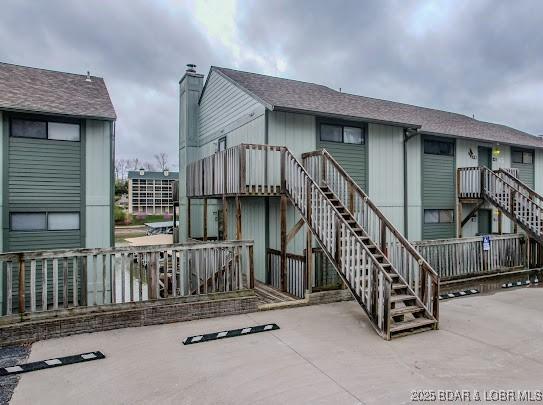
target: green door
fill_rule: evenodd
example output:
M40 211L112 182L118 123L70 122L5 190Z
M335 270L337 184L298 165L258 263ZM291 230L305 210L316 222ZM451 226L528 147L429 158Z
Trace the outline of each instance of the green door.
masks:
M492 210L488 209L481 209L478 213L478 234L483 235L487 235L492 233Z
M478 147L478 165L481 166L488 167L486 168L492 169L492 149L487 147Z
M511 149L512 160L511 167L518 169L519 175L519 179L527 185L533 189L534 187L534 150L518 149Z
M454 216L455 206L455 143L453 139L428 137L423 139L422 168L422 198L423 218L422 235L423 239L443 239L456 237Z
M363 190L367 192L367 168L368 164L367 151L367 126L362 123L351 123L340 121L329 121L319 120L317 127L317 147L320 149L326 149L343 168Z

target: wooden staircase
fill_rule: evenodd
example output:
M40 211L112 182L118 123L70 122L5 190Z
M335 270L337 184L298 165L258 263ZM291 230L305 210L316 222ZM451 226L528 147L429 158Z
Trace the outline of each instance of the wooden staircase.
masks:
M539 244L543 244L543 197L537 193L513 175L509 171L501 169L494 172L485 167L459 168L459 184L458 199L475 199L486 200L499 209L512 221L522 228L530 238L536 240Z
M392 280L392 286L390 294L391 307L390 312L390 337L423 331L431 329L437 325L437 320L429 313L413 291L407 285L380 249L370 238L329 187L326 185L320 187L324 194L349 225L357 236L358 235L369 251L381 266L385 270Z
M320 175L311 175L289 151L285 150L284 188L288 197L301 214L328 258L350 290L352 294L368 315L371 322L378 333L387 340L399 336L438 328L438 281L437 274L374 205L368 206L369 199L343 171L343 180L350 184L351 193L347 200L337 193L337 185L332 178L323 179ZM379 219L380 234L378 242L358 219L356 214L363 214L369 219L370 210L374 220ZM367 209L364 213L355 211L352 205L349 210L345 203L353 202L358 195L364 202ZM324 161L333 162L335 166L340 167L326 151L320 151L310 156L319 156ZM390 260L391 253L396 255L398 260ZM393 236L387 241L387 235ZM403 262L405 268L399 268Z

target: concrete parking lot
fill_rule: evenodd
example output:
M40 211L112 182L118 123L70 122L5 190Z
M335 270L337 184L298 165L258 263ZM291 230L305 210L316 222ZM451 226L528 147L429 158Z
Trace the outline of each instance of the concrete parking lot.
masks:
M356 302L346 302L157 326L118 330L49 340L33 344L28 362L97 350L105 353L106 359L23 374L12 398L12 404L55 404L66 403L89 404L123 403L230 404L389 404L410 403L412 390L441 390L542 389L543 363L543 288L520 288L490 295L474 296L442 302L440 330L404 337L388 342L379 339ZM188 336L261 324L275 322L281 330L185 346L180 341Z

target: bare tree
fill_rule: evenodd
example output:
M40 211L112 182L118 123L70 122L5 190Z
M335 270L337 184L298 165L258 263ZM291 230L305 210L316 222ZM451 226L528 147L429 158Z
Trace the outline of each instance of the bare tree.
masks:
M137 158L130 159L129 162L129 166L131 170L138 170L141 168L141 164L142 164L139 159L139 158L135 157Z
M156 161L158 165L158 168L162 171L168 169L168 156L166 153L162 152L158 154L155 154L154 156Z
M128 167L129 169L129 160L125 159L117 159L115 162L115 167L114 165L115 173L115 177L118 179L123 180L126 178Z
M151 162L147 161L143 162L142 166L145 170L149 171L153 171L155 170L154 166Z

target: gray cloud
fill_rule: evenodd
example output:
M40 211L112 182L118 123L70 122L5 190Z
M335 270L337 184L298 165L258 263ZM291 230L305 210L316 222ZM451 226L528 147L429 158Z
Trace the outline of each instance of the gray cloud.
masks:
M543 32L541 25L543 1L507 2L477 0L444 2L380 1L335 1L333 7L326 1L297 2L281 1L252 3L252 8L238 19L242 37L260 52L278 48L288 64L287 74L291 77L322 83L349 92L475 115L480 119L503 123L537 134L543 134L543 120L541 111L543 84ZM266 23L255 16L265 16Z
M398 1L289 1L285 0L246 2L237 6L235 45L240 48L241 58L218 38L209 39L204 27L183 7L164 1L124 0L88 2L80 0L60 1L3 0L0 16L0 61L84 73L88 70L105 78L118 114L117 131L117 156L151 160L154 153L166 151L172 162L177 162L178 100L178 81L187 62L197 63L202 73L212 64L254 71L264 70L284 76L321 83L353 93L394 100L475 115L480 119L502 123L536 134L543 134L543 115L541 109L543 98L543 32L540 21L543 14L543 2L537 0L518 2L475 0L430 2ZM279 73L278 60L286 61L286 71Z

